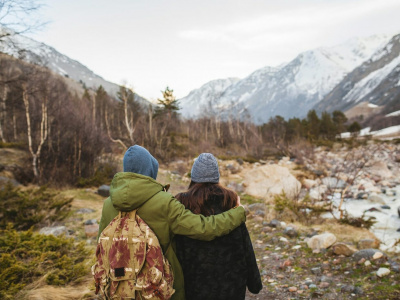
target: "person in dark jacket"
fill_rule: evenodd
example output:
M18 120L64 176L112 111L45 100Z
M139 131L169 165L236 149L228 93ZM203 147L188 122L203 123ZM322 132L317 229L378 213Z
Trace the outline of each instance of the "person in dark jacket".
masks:
M182 236L176 236L177 255L183 269L186 300L245 300L246 286L251 293L258 294L262 288L261 278L249 234L244 223L229 234L218 238L212 241L201 241ZM207 216L220 214L236 206L238 198L236 193L220 185L218 163L214 156L209 153L202 153L195 161L191 171L191 181L188 191L179 194L175 197L188 209L194 213Z

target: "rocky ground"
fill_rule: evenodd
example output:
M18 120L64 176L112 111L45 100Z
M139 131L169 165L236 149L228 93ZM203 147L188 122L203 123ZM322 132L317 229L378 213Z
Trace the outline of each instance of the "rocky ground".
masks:
M277 220L263 221L257 216L253 217L249 215L247 225L252 235L253 244L263 281L263 290L257 295L247 294L246 299L384 299L400 299L400 288L399 257L389 257L383 252L370 247L376 247L375 240L370 238L361 239L357 246L368 249L357 250L354 242L343 236L327 235L316 227L296 227ZM319 249L314 247L325 244ZM369 237L364 231L364 237ZM340 242L340 238L345 242Z
M311 153L304 151L301 162L296 159L286 158L248 163L239 158L220 162L221 183L237 192L248 209L247 224L253 243L263 282L263 288L259 295L247 294L246 299L400 299L399 255L380 250L379 242L369 230L341 224L334 220L328 220L302 213L296 214L286 209L280 212L275 211L274 196L284 192L300 204L306 195L310 198L313 204L319 204L322 208L327 202L327 196L337 193L354 198L377 200L381 195L389 193L395 198L392 188L400 183L400 146L392 144L376 144L372 143L358 148L347 148L342 145L335 146L332 152L322 148L315 148ZM94 251L96 246L95 239L101 214L102 203L107 193L107 186L102 189L76 189L62 191L65 195L73 197L70 217L61 223L42 228L42 233L67 234L79 241L85 241L88 247ZM30 299L49 299L46 294L59 295L58 299L98 299L94 294L91 274L78 283L67 287L46 287L32 291ZM163 184L171 183L170 193L174 195L186 189L189 183L187 172L191 169L192 161L177 161L161 166L157 180ZM6 176L7 168L1 172L0 176Z
M292 224L274 219L270 220L265 216L266 204L257 202L250 203L247 199L243 200L248 211L246 224L250 232L263 283L263 290L257 295L247 294L246 299L378 299L400 299L400 286L399 257L387 254L377 249L379 244L371 233L367 229L355 228L348 225L340 225L332 221L327 221L317 225L306 226L297 222ZM95 249L95 240L93 227L97 227L97 221L101 212L101 205L103 198L95 194L95 190L75 190L64 192L75 197L72 208L76 212L64 224L72 234L80 240L86 240L88 247ZM94 294L90 274L83 284L73 287L75 291L81 290L80 298L85 294L85 299L99 299ZM326 236L325 232L332 232Z

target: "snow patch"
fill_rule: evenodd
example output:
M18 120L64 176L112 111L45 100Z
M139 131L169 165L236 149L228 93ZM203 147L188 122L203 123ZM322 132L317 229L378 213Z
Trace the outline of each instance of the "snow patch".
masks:
M400 56L398 56L389 63L382 68L370 73L370 74L358 82L353 88L343 99L344 101L349 102L353 102L351 101L357 102L374 90L382 81L385 78L390 74L395 67L400 64Z
M387 114L386 117L391 117L400 115L400 110L398 111L397 111Z

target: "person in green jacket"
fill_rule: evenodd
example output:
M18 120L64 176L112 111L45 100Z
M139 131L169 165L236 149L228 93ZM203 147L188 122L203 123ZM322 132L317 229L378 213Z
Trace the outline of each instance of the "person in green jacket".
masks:
M174 275L174 287L175 291L171 300L185 300L183 271L176 255L176 249L174 235L183 235L195 239L209 241L219 236L226 235L245 221L245 211L239 202L237 207L221 214L207 217L193 213L166 191L165 187L156 181L158 170L158 162L145 148L136 145L129 148L126 152L123 159L123 171L116 174L113 179L110 188L110 196L104 201L98 236L120 211L131 211L138 208L137 214L144 220L157 236L165 256L171 265Z

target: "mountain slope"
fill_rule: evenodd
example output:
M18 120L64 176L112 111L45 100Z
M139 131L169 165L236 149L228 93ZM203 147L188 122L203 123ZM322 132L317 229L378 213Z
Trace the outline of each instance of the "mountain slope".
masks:
M371 56L371 58L355 69L350 73L315 107L317 111L347 110L362 102L367 102L382 106L386 105L399 97L400 93L400 35L396 35L383 47Z
M229 78L227 79L219 79L213 80L205 84L198 89L191 91L186 97L179 99L180 113L187 118L190 118L202 116L204 114L208 114L211 112L209 110L213 108L216 100L220 98L224 91L231 85L239 81L239 78Z
M10 30L0 26L0 32L6 32L10 35L5 37L0 41L0 52L2 52L23 60L27 62L39 65L44 66L56 73L82 84L89 88L96 89L101 85L102 85L109 95L116 98L119 88L117 84L107 81L79 62L70 58L67 56L60 53L55 49L43 43L38 42L22 35L16 35ZM150 104L147 100L136 94L136 100L143 104Z
M214 100L213 110L224 110L225 114L230 113L239 114L244 112L249 113L252 121L258 124L266 122L273 116L280 115L286 118L295 117L303 117L350 72L368 58L380 47L388 41L390 37L381 35L362 39L358 38L350 40L343 44L335 47L315 49L301 53L293 60L287 64L278 68L265 67L254 72L247 77L231 85L222 93L220 98ZM192 101L202 103L202 98Z

